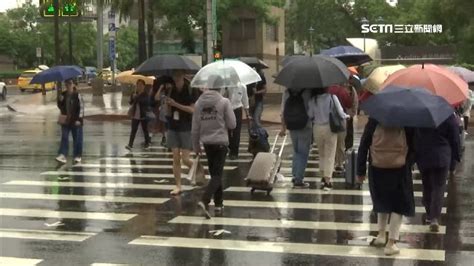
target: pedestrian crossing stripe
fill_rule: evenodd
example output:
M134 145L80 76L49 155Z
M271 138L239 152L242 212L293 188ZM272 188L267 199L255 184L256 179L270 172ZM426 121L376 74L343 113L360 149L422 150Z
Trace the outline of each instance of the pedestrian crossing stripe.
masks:
M138 215L135 214L118 213L102 212L85 212L63 211L53 211L45 209L27 209L5 208L0 208L0 216L9 216L28 217L45 218L68 219L100 220L115 221L128 221Z
M339 190L335 189L328 191L317 189L302 189L284 188L280 188L274 187L271 193L274 194L294 194L317 195L333 195L356 196L370 196L370 191L366 190ZM231 187L226 188L225 191L230 192L250 192L251 187ZM415 197L422 197L422 192L417 191L413 192ZM445 197L447 196L447 193L444 193ZM255 192L258 193L258 191Z
M87 168L100 168L131 169L173 169L173 165L150 165L128 164L102 164L98 163L100 164L81 164L73 166L73 168L78 168L82 167ZM234 166L224 166L224 170L234 170L238 167ZM188 167L182 166L181 170L185 170L189 168L186 168ZM208 166L204 166L205 169L208 169Z
M155 204L161 204L169 200L169 198L141 197L128 197L108 195L103 196L101 195L80 195L58 194L52 194L30 193L8 192L0 192L0 198L21 199L49 200L58 200L81 201L102 202L127 203Z
M318 160L308 160L307 163L310 164L319 164L320 161ZM294 162L291 160L285 159L281 161L283 162L282 163L288 164L292 164Z
M138 156L154 156L152 155L159 156L171 156L174 154L171 152L155 152L145 151L142 151L138 152L130 152L125 155ZM249 153L239 153L239 157L253 157L253 155Z
M38 264L42 262L44 260L40 259L22 258L12 257L0 256L0 259L1 265L5 265L12 266L10 265L21 266L33 266Z
M162 162L173 162L173 158L147 158L139 157L141 158L127 157L106 157L99 160L104 161L124 161L128 162L139 161L143 161ZM236 163L249 163L253 160L249 159L243 159L231 160L227 159L225 164ZM203 164L207 164L207 159L200 160Z
M18 229L14 229L0 228L0 238L5 238L28 239L43 240L64 241L81 242L86 240L91 237L97 235L95 233L79 232L54 231L50 230L40 230Z
M298 209L321 210L328 210L351 211L360 211L369 212L373 210L372 204L347 204L325 203L318 203L296 202L289 202L267 201L258 201L236 200L225 200L225 206L234 207L259 208L267 208L290 209ZM415 207L415 213L425 213L425 207ZM446 208L444 206L441 213L446 214Z
M115 189L138 189L161 190L171 190L175 188L175 185L151 184L146 184L124 183L123 182L117 183L104 183L82 182L66 182L44 181L40 181L18 180L14 180L3 183L3 185L31 186L48 186L71 187L98 188ZM188 186L182 186L182 190L186 191L194 189L196 187Z
M303 181L308 182L319 182L321 181L321 177L304 177ZM332 177L331 182L336 183L344 183L346 182L345 178L333 178ZM413 179L413 184L422 184L422 180L417 179ZM291 182L291 179L287 178L285 178L284 181L289 182ZM287 174L289 173L285 173L283 174Z
M107 263L92 263L91 266L127 266L130 264L123 264Z
M147 149L150 150L168 150L168 148L167 147L159 146L151 146ZM246 147L239 147L239 151L245 151L245 152L249 149Z
M313 168L309 167L305 169L305 172L315 172L319 173L320 172L320 168ZM281 172L290 173L291 173L292 169L289 167L281 167L280 170ZM411 172L414 174L420 174L419 170L415 170Z
M400 249L400 253L395 257L384 256L383 249L367 246L316 244L261 241L225 240L198 238L172 237L149 236L145 235L128 243L133 245L156 246L178 248L210 249L255 252L265 252L276 253L333 256L348 257L389 258L416 260L439 261L445 261L445 250L418 249Z
M299 229L322 230L353 231L378 231L378 227L377 224L365 223L345 223L331 222L309 221L302 221L282 219L277 220L271 219L234 218L214 217L211 219L206 219L196 216L178 216L167 222L173 224L185 224L208 225L237 226L250 227L255 228L259 227L276 228ZM435 233L430 231L428 226L424 225L414 225L402 224L400 232L409 233L446 234L446 226L440 226L439 232Z
M174 178L173 174L162 173L158 174L146 173L134 173L128 172L130 173L124 172L117 173L107 172L96 172L68 171L48 171L40 174L40 175L45 176L80 176L103 177L123 177L146 178Z

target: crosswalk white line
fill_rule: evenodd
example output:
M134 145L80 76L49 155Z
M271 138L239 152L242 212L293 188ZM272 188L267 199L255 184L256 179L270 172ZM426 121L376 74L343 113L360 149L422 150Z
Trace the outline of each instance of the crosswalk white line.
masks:
M127 266L130 264L123 264L107 263L92 263L91 266Z
M102 161L123 161L127 162L140 161L164 162L172 162L174 158L154 158L134 157L136 158L130 157L107 157L99 159ZM243 159L231 160L227 159L225 164L232 163L247 163L251 162L251 159ZM205 159L200 161L204 164L207 164L207 160Z
M0 216L8 216L29 217L46 218L69 219L75 219L96 220L119 221L126 221L134 218L137 214L118 213L102 212L84 212L62 211L56 211L41 209L27 209L5 208L0 208Z
M127 153L133 156L171 156L173 155L172 152L149 152L143 151L145 152L133 152ZM239 157L245 157L245 158L249 157L253 157L253 155L249 153L239 153Z
M304 180L306 182L319 182L321 181L321 177L304 177L303 181ZM345 183L345 178L332 178L331 182L332 181L334 183ZM414 179L412 180L414 184L422 184L422 180ZM285 178L284 181L289 182L291 182L291 179L287 178ZM285 174L289 174L287 173L282 173Z
M157 174L147 173L132 173L122 172L118 173L106 172L89 171L85 172L79 171L48 171L40 174L40 175L45 176L80 176L103 177L122 177L145 178L174 178L174 174L161 173Z
M47 240L64 241L81 242L86 240L91 237L97 235L95 233L77 232L54 231L48 230L40 230L18 229L14 229L0 228L0 238L9 238L24 239Z
M92 164L81 164L73 166L73 168L83 167L86 168L106 168L125 169L173 169L173 165L151 165L119 164L108 163L104 164L94 164L90 163ZM233 170L237 168L236 166L224 166L224 170ZM182 170L184 170L188 169L187 167L183 166L182 165ZM208 166L204 166L205 169L208 169Z
M108 195L103 196L95 195L79 195L57 194L26 193L14 192L0 192L0 198L21 199L51 200L59 200L80 201L103 202L126 203L156 204L161 204L169 200L169 198L142 197L128 197Z
M295 194L318 195L335 195L358 196L370 196L370 190L340 190L334 189L329 191L325 191L320 189L304 189L282 188L274 187L271 193L274 194ZM235 187L231 186L224 190L230 192L249 192L251 188L247 187ZM422 192L418 191L415 191L414 194L415 197L422 197ZM445 193L445 197L448 195Z
M159 151L164 150L168 150L168 148L167 147L159 146L150 146L149 150L153 150L151 151L157 150ZM248 149L248 147L239 147L239 151L241 151L242 153L242 151L246 152ZM242 143L241 144L242 146Z
M14 180L3 183L3 185L33 186L48 186L71 187L98 188L117 189L138 189L161 190L170 190L175 188L175 185L153 184L138 184L119 182L121 183L106 183L84 182L66 182L44 181L40 181L18 180ZM183 185L182 190L186 191L191 190L195 187Z
M307 163L310 164L319 164L319 160L308 160ZM292 162L292 160L285 159L281 161L283 162L281 163L291 164Z
M11 266L33 266L38 264L42 262L44 260L40 259L22 258L12 257L0 256L0 265Z
M234 240L225 240L198 238L170 237L148 236L142 236L128 243L134 245L157 246L165 247L182 248L210 249L244 251L253 252L262 252L298 254L331 256L352 257L387 258L393 258L384 255L383 250L368 246L336 245L278 242L252 241ZM400 249L400 253L395 257L399 259L441 261L445 260L445 250L415 249Z
M329 230L352 231L377 231L378 227L377 224L367 223L347 223L331 222L309 221L301 221L282 219L277 220L271 219L234 218L214 217L211 219L205 219L201 217L193 216L177 216L167 223L182 224L213 225L236 226L252 227L285 228L310 229L311 230ZM431 232L428 226L424 225L414 225L402 224L400 232L411 233L446 234L446 226L440 226L439 232L435 233Z
M236 200L225 200L224 206L235 207L268 208L291 209L300 209L323 210L329 210L352 211L361 211L370 212L373 208L372 204L348 204L326 203L318 203L296 202L289 202L267 201L258 201ZM425 213L425 207L415 207L415 213ZM444 206L441 213L446 214L446 208Z

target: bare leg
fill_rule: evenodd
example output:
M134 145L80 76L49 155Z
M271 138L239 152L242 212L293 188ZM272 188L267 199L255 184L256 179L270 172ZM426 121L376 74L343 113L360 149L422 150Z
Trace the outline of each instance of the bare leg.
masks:
M190 151L188 150L181 150L181 157L182 163L188 167L190 170L191 168L193 163L190 158Z
M172 148L173 156L173 172L175 179L176 184L176 188L169 194L173 195L176 195L180 193L181 191L181 160L180 149L176 148L174 148L173 150Z

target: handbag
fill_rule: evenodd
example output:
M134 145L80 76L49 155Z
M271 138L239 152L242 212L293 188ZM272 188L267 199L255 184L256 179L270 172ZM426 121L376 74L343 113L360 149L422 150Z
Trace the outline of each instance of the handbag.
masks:
M145 114L145 120L148 121L152 121L156 119L156 116L154 112L152 111L147 111Z
M60 125L66 125L68 124L68 120L69 120L67 115L60 114L58 117L58 119L57 123Z
M340 116L334 103L334 100L332 96L331 97L330 107L329 114L329 121L331 132L335 133L339 133L345 131L345 119Z

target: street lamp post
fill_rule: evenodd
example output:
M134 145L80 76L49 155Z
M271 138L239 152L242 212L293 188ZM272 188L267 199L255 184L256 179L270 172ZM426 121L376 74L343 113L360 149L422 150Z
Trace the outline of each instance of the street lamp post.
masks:
M314 55L313 54L313 33L315 29L311 26L308 30L309 30L310 38L310 56Z
M366 35L367 34L363 33L363 50L365 54L366 51ZM368 24L369 22L369 20L365 17L364 16L361 20L361 23L364 24Z

